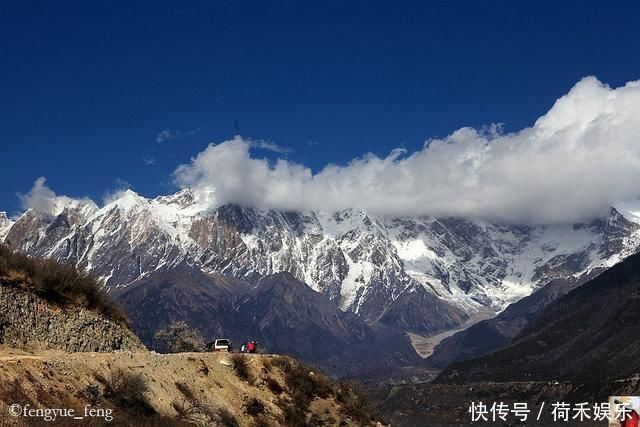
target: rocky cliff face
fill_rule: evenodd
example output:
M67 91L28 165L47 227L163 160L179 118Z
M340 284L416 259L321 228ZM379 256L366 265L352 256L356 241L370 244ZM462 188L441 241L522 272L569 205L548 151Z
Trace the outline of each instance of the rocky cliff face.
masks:
M270 274L286 271L335 302L342 310L355 313L370 324L378 322L400 329L426 334L453 328L477 313L498 312L551 280L585 274L592 270L613 265L636 251L640 242L640 227L636 211L627 207L613 209L608 219L574 225L525 227L459 219L419 217L389 218L377 217L356 209L333 212L280 212L230 206L216 206L201 195L187 189L170 196L146 199L130 191L101 208L88 201L61 200L51 212L26 211L5 233L5 243L26 253L51 257L83 267L102 277L109 289L117 289L135 284L151 274L184 263L205 273L217 273L253 284Z
M118 350L143 350L144 346L126 325L120 324L86 308L71 305L59 306L39 297L30 291L5 283L0 278L0 345L33 350L46 349L62 350L68 352L106 352Z

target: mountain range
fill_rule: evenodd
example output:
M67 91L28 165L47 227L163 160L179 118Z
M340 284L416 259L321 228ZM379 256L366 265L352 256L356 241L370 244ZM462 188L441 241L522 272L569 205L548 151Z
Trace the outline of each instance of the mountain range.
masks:
M213 194L184 189L175 194L148 199L128 189L100 208L92 200L58 197L44 210L31 209L10 219L0 212L0 242L31 255L49 257L85 268L101 278L108 290L125 303L137 331L149 343L156 328L182 317L212 335L224 332L234 336L228 319L261 318L245 331L271 342L283 342L277 337L266 337L268 323L288 325L285 331L318 325L318 340L328 330L337 341L327 347L336 358L345 347L358 347L356 336L387 337L394 331L391 341L411 360L397 333L411 332L425 337L516 310L511 305L528 296L524 301L536 301L526 310L537 313L546 303L636 252L640 243L640 204L620 203L612 207L607 218L581 224L525 226L456 218L408 217L379 217L354 208L335 212L283 212L230 205L216 206ZM476 329L489 326L501 336L488 348L477 349L472 339L463 340L474 327L452 337L436 348L434 365L441 367L451 361L480 355L505 345L535 316L523 317L503 328L504 322L491 319L476 325ZM268 305L278 299L283 300L291 293L309 303L305 311ZM320 347L312 344L300 357L309 360ZM286 319L275 316L278 311L291 317Z

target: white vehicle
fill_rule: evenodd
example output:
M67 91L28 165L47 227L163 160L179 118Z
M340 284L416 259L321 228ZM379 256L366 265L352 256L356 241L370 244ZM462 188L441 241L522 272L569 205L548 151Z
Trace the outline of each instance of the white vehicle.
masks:
M206 351L210 352L223 351L230 352L231 350L231 341L228 339L215 339L217 340L211 342L207 344L206 349Z

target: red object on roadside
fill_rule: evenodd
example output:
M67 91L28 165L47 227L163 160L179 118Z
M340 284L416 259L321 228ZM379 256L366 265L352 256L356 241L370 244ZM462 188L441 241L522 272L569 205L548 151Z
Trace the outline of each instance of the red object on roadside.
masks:
M639 425L639 419L638 415L635 410L631 412L630 417L621 422L621 427L638 427Z
M255 350L255 343L252 341L250 341L247 346L247 348L248 352L253 353Z

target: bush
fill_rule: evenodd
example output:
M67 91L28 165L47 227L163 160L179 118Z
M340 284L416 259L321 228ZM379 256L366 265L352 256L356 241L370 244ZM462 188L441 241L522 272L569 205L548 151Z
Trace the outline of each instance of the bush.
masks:
M146 398L145 394L149 389L147 382L141 374L127 372L120 369L117 369L112 372L111 377L107 380L101 377L96 378L102 382L105 387L104 396L115 403L119 407L147 415L155 414L155 411Z
M334 395L334 390L332 385L324 374L319 371L311 371L309 368L294 360L286 357L279 356L271 358L271 365L280 369L284 375L284 379L287 390L292 399L291 403L281 399L279 405L283 412L284 420L284 424L291 427L300 427L308 425L307 414L310 403L316 397L323 398L327 398ZM267 377L267 386L271 389L272 385L270 379L279 387L280 385L273 378Z
M237 420L233 414L225 408L219 408L217 411L217 419L220 426L231 427L238 427L240 426Z
M175 385L178 391L183 395L186 400L190 402L194 402L196 400L196 396L192 390L189 386L182 382L175 382Z
M248 364L246 358L241 354L234 354L232 357L233 368L240 379L248 381L250 380L250 373Z
M182 401L175 401L171 404L178 414L178 419L189 423L196 424L204 419L209 425L219 418L219 414L209 406L205 404L197 397L195 393L187 384L180 382L175 382L175 386L184 398Z
M99 386L94 384L90 384L85 387L83 394L85 398L91 405L96 406L100 403L100 398L101 396Z
M295 403L280 402L280 407L283 413L284 421L284 425L288 427L306 427L306 415L307 407L300 407Z
M156 332L154 337L157 345L160 349L170 353L191 352L195 352L202 351L204 347L204 340L198 331L190 328L186 322L181 321L171 323L166 329Z
M43 298L55 303L62 304L72 303L97 311L109 318L123 324L128 325L128 321L121 308L103 291L102 286L98 279L92 275L71 265L64 264L48 259L32 257L12 251L6 245L0 244L0 276L21 286L27 287Z
M270 391L276 395L281 395L284 391L284 389L277 380L270 376L268 376L265 381Z
M278 357L273 359L273 364L279 367L284 374L285 383L291 395L298 395L300 401L308 403L316 397L325 398L333 395L333 388L325 375L321 372L312 371L308 368L296 361L283 357Z
M267 417L263 415L254 418L253 427L272 427L273 424L269 421Z
M245 405L245 412L249 415L253 417L255 417L264 413L265 409L264 405L259 399L255 398L251 398Z
M342 412L349 418L360 425L364 425L370 422L374 413L372 405L366 397L357 383L353 382L342 382L339 386L337 394L337 401L341 404Z

